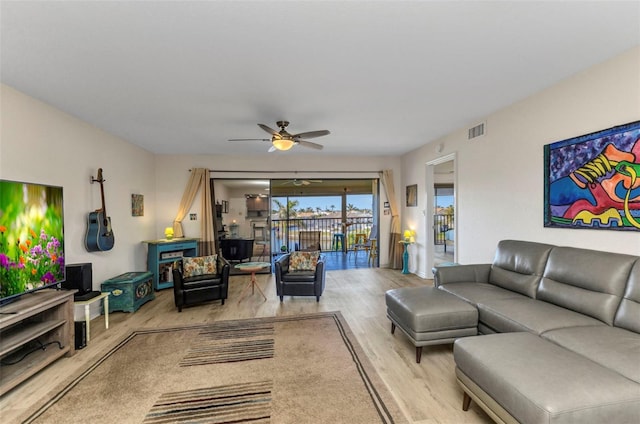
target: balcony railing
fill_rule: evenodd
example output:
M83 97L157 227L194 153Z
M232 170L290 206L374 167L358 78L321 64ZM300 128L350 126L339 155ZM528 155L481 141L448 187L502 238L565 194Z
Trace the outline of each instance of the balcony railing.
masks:
M305 218L271 219L271 226L272 246L277 250L281 251L283 246L287 251L293 251L298 243L300 231L321 231L320 243L322 251L329 251L334 249L334 234L339 233L343 233L345 237L345 242L347 250L352 250L355 240L357 234L361 233L369 236L370 231L373 224L373 217L369 216L365 217L350 217L346 219L346 232L343 227L341 218Z
M434 237L435 245L444 245L446 238L446 231L454 229L454 216L450 214L434 214Z

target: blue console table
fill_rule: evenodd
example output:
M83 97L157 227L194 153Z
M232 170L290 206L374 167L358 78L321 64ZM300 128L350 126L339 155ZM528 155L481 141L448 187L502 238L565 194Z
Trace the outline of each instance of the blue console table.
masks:
M173 280L172 271L174 263L184 257L193 257L198 256L198 238L177 238L175 239L164 239L148 241L144 241L148 246L148 255L147 259L148 271L153 274L153 286L154 290L158 290L173 287Z

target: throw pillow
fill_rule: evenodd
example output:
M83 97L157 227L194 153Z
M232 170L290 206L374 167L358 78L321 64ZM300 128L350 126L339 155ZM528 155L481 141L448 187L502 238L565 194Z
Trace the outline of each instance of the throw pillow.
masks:
M195 257L183 257L183 278L209 274L217 274L217 255L209 255L211 256Z
M315 271L320 255L320 251L295 251L291 253L289 261L289 271Z

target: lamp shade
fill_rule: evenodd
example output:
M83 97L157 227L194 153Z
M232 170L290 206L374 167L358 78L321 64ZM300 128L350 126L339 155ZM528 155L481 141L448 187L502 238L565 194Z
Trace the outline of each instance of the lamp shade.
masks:
M172 227L166 227L164 231L166 239L172 239L174 235L174 231Z
M288 150L292 148L294 144L294 141L290 139L286 138L278 138L272 140L272 144L276 149L284 151Z
M411 231L409 230L405 230L403 235L405 239L409 239L411 236Z

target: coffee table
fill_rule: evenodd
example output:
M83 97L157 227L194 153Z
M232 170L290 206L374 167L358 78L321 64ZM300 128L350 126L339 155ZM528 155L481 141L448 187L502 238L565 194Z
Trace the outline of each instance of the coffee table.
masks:
M256 280L256 272L268 267L271 267L271 263L267 262L247 262L243 263L235 264L235 268L244 271L251 272L251 280L247 285L242 291L239 298L238 303L240 303L243 298L243 296L250 287L253 295L255 292L256 287L260 293L266 301L267 299L264 293L261 289Z

